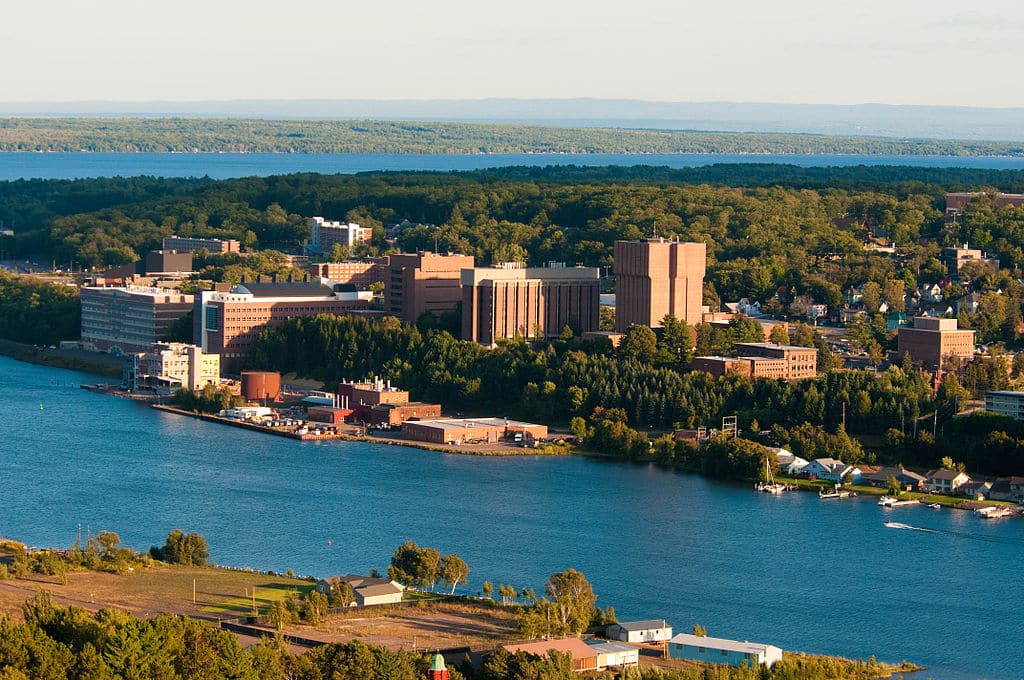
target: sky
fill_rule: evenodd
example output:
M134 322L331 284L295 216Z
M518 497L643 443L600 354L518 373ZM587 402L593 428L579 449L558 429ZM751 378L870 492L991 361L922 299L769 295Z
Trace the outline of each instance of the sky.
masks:
M845 104L870 103L1024 107L1024 15L1017 0L992 0L977 4L946 0L626 0L432 0L358 0L176 0L172 3L131 0L12 0L3 4L0 30L0 101L299 99L366 99L559 98L590 97L668 101L716 101Z

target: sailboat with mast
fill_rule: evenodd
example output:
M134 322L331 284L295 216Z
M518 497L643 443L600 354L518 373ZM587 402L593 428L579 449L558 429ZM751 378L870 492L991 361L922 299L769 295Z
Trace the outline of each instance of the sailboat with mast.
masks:
M770 494L777 495L787 491L788 486L776 482L774 478L770 457L765 457L765 481L758 482L755 486L756 491L766 492Z

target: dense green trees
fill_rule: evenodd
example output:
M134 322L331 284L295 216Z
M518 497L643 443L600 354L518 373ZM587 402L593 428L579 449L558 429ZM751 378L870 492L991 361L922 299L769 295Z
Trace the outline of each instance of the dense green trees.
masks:
M201 566L205 565L209 556L206 544L205 538L193 532L186 535L180 529L174 529L169 534L163 548L151 547L150 554L156 559L172 564L178 564L196 566Z
M388 577L403 584L425 590L434 590L437 582L441 581L454 593L457 586L467 582L470 567L455 553L444 555L430 547L421 547L412 541L407 541L396 549L388 569Z
M0 270L0 339L40 345L55 345L61 340L78 339L80 331L80 305L78 291L76 287L53 284L31 278L15 276Z

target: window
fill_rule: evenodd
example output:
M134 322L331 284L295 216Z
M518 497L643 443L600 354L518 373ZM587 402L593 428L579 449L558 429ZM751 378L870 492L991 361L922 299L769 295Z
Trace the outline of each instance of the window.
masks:
M727 657L728 655L728 650L723 650L725 649L721 650L721 653L723 657Z
M705 652L705 648L703 647L698 647L698 653L700 654L704 654Z

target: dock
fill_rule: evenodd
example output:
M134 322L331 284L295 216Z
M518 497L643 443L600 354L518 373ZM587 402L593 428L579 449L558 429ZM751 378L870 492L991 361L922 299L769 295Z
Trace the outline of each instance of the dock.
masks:
M245 421L227 418L212 414L194 412L170 406L159 404L152 404L151 407L162 411L195 418L202 420L288 438L303 441L327 441L345 439L350 439L349 435L337 432L320 434L308 433L301 434L281 428L271 427Z

